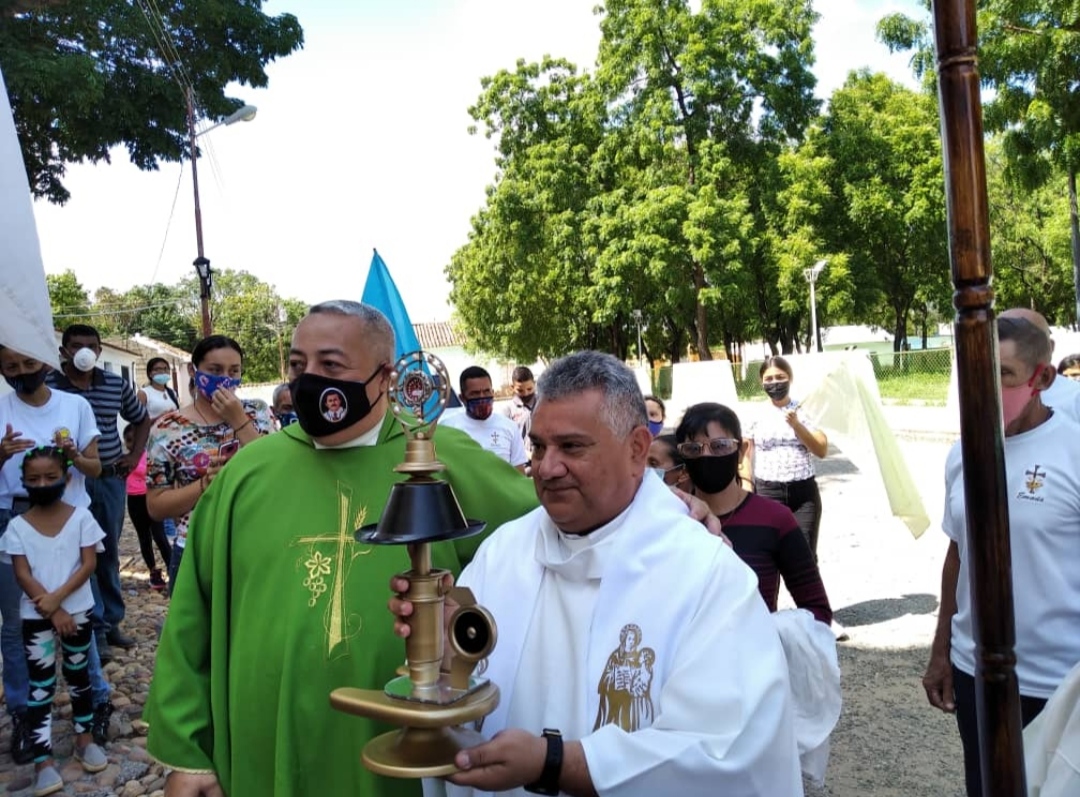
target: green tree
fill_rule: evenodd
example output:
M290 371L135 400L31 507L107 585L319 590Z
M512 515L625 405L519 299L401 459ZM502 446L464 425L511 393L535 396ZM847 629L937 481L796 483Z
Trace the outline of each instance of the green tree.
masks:
M632 311L642 310L644 350L680 359L689 344L707 359L717 339L728 347L763 326L746 300L756 282L776 307L775 260L762 239L764 224L760 176L789 137L797 137L814 112L810 27L816 17L801 0L705 0L695 13L684 0L613 0L600 9L602 38L596 75L582 74L565 62L549 59L483 80L484 93L470 113L497 142L496 179L484 208L474 218L470 237L447 268L459 321L480 348L521 359L559 354L576 347L602 348L625 358L637 336Z
M1009 180L1029 191L1048 185L1057 170L1066 176L1063 187L1069 198L1071 253L1075 298L1072 320L1080 322L1080 216L1077 209L1077 173L1080 168L1080 92L1076 92L1076 77L1080 70L1080 27L1075 0L981 0L978 13L980 75L984 85L992 91L984 109L987 130L1001 133ZM893 49L916 50L915 69L925 75L930 75L933 62L928 22L893 14L879 22L879 36Z
M1043 313L1052 324L1068 324L1074 318L1074 300L1070 245L1069 210L1065 176L1059 169L1040 187L1029 191L1007 177L1007 163L999 141L995 139L987 144L987 175L994 272L994 288L998 305L1005 307L1026 307Z
M287 353L295 327L306 311L306 305L298 300L281 298L274 288L246 271L223 270L214 273L213 327L215 334L227 335L237 340L244 352L244 380L249 383L278 382L284 380L287 363ZM197 297L197 278L191 277L181 282L179 287L185 292Z
M99 319L92 316L91 303L89 294L79 281L74 271L69 269L58 275L53 274L45 275L55 327L61 329L75 323L99 326Z
M948 260L942 162L937 112L933 97L903 88L883 75L864 71L851 74L844 86L833 94L825 120L823 143L833 163L832 192L843 199L844 214L832 219L828 228L832 250L848 253L853 278L876 289L878 300L866 320L893 331L894 351L899 351L906 342L913 311L947 304Z
M198 340L199 308L197 290L189 295L183 285L172 286L156 283L151 285L137 285L119 295L107 288L100 289L95 295L96 303L101 303L108 296L112 325L117 333L126 337L133 337L138 334L158 340L189 352Z
M242 101L225 93L233 82L258 88L268 85L265 65L302 47L303 32L295 16L287 13L272 17L262 13L263 0L216 0L212 2L87 0L80 3L43 3L29 11L23 2L0 0L0 59L33 194L63 204L70 195L62 183L67 163L110 161L109 148L124 144L133 163L141 169L155 169L160 161L176 161L187 156L186 88L191 87L202 115L217 121L241 107Z
M736 336L737 298L751 281L774 285L770 252L757 244L761 239L760 197L755 189L763 162L777 155L785 141L799 138L815 112L811 27L818 17L804 0L704 0L696 13L685 0L609 0L602 8L601 39L597 74L611 108L614 126L625 129L627 155L636 156L643 184L681 190L684 221L677 236L668 237L671 258L663 265L672 282L687 282L692 286L694 346L702 358L710 359L710 306L717 306L721 318L728 318L724 338Z
M609 348L614 327L599 325L588 295L594 276L583 238L583 227L596 182L591 172L603 117L603 107L590 79L564 60L546 58L538 64L519 61L514 71L504 70L482 81L483 92L470 113L488 137L497 138L496 183L488 189L487 205L473 218L468 242L455 253L446 269L458 323L474 346L504 357L526 361L556 356L574 348Z
M843 323L855 319L871 300L869 292L851 277L847 253L834 249L836 243L830 231L835 219L845 212L843 196L834 194L832 181L835 164L828 152L823 125L825 119L820 119L810 127L803 142L789 147L776 159L769 178L773 183L766 192L765 213L768 225L767 243L776 261L775 299L767 284L755 285L761 296L758 304L774 307L770 322L773 335L765 335L775 354L778 347L789 352L804 336L809 344L809 285L805 271L823 258L827 265L817 280L817 310L820 330L832 323Z

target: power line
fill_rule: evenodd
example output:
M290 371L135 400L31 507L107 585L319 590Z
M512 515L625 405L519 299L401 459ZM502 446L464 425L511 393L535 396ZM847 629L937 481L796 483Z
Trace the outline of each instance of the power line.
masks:
M169 233L183 177L184 160L180 160L180 171L177 184L172 203L158 259L148 285L154 283L161 264L166 246Z
M144 306L110 310L106 310L81 313L75 313L53 314L53 319L64 318L87 318L92 317L115 316L155 309L167 307L176 307L182 304L180 300Z

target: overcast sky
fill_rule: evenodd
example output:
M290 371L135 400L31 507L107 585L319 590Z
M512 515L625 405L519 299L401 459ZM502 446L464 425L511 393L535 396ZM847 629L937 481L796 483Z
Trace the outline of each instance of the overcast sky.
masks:
M259 108L257 119L209 133L214 158L200 158L199 172L206 253L215 268L244 269L275 286L282 295L307 301L360 297L373 246L385 258L414 322L449 319L444 266L463 242L494 172L491 141L467 134L469 105L478 97L480 77L550 53L589 67L595 56L600 33L590 0L375 0L351 5L332 0L273 0L265 5L267 13L295 12L305 29L305 49L269 67L270 86L264 90L238 89L237 96ZM70 167L65 182L73 197L64 208L36 202L35 211L47 273L73 269L89 291L104 286L119 290L154 281L172 283L190 274L196 252L190 167L166 163L158 173L137 171L119 150L112 165ZM815 29L819 97L827 97L853 69L868 66L914 86L906 55L891 56L874 38L875 21L892 10L924 15L916 0L818 0L821 20Z

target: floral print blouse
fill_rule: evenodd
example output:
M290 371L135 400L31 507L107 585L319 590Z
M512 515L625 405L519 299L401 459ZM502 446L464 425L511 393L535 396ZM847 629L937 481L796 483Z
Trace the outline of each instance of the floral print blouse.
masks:
M147 445L147 471L146 480L148 489L167 487L180 488L199 480L207 471L212 457L217 455L221 447L233 442L236 434L228 423L209 425L195 423L178 412L170 412L158 419L151 431ZM272 415L266 403L260 400L243 399L242 403L248 416L260 434L268 434L274 430ZM185 547L190 512L174 519L176 527L176 546Z

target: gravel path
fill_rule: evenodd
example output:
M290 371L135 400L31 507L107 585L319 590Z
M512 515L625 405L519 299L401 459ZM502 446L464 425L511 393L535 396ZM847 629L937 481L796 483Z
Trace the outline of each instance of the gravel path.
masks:
M837 618L848 629L850 640L839 645L845 707L832 740L832 753L825 788L808 788L808 797L959 797L963 793L959 741L953 720L928 707L920 683L935 622L941 565L946 545L937 523L941 513L943 464L949 446L945 437L934 435L900 441L934 524L918 541L898 522L888 516L883 490L836 451L820 467L824 512L819 553L823 574ZM142 712L152 670L157 630L165 615L167 599L150 591L133 532L127 528L122 540L123 584L128 596L128 617L123 627L140 642L132 651L116 650L116 659L105 667L115 691L108 770L88 776L71 759L70 707L65 696L59 699L54 730L58 759L66 785L63 795L163 797L163 771L146 755ZM8 756L10 725L5 713L0 721L0 785L17 797L31 797L32 766L15 767Z
M839 645L844 705L841 718L832 738L832 752L825 788L807 790L808 797L963 797L962 756L954 719L929 707L921 683L936 622L941 568L947 544L939 525L943 500L944 460L950 445L943 437L932 442L905 440L900 442L933 524L917 541L900 522L888 516L883 489L859 471L837 451L819 467L824 509L819 551L822 572L836 616L851 638Z

